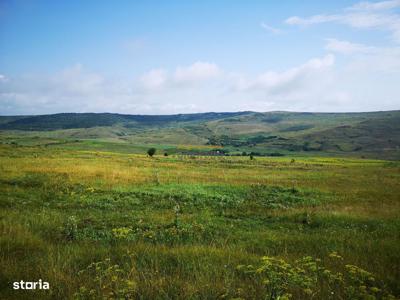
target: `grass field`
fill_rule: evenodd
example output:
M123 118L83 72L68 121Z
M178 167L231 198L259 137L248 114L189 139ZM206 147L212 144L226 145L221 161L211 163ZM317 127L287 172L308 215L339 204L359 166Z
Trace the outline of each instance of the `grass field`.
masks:
M175 155L151 157L126 151L126 145L95 149L83 146L76 148L67 146L47 147L31 144L23 146L0 144L0 285L2 299L99 299L123 299L127 298L148 299L288 299L291 293L293 299L345 299L352 295L361 299L393 299L389 294L400 297L400 162L391 161L329 157L256 157L253 161L246 157L215 157ZM347 279L344 269L350 270L347 285L331 281L311 272L308 278L314 280L310 286L303 286L305 277L296 268L297 260L308 256L317 259L317 263L335 274L341 273ZM12 291L12 281L48 280L51 287L49 291ZM266 256L273 260L263 260L277 273L269 273L261 268L252 273ZM295 273L297 277L286 277L279 270ZM363 298L363 289L369 291L373 298ZM359 279L366 274L357 267L369 272L368 279Z

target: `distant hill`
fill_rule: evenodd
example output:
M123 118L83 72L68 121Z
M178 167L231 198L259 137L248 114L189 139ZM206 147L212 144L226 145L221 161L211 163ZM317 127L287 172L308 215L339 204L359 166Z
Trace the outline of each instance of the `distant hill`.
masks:
M144 125L148 126L166 124L174 122L205 121L224 118L234 116L239 116L247 113L245 112L237 113L210 113L188 114L166 115L130 115L106 113L64 113L48 115L28 116L24 116L0 117L0 129L23 130L38 130L36 131L80 128L89 128L99 126L112 126L117 124L121 124L127 126Z
M247 111L245 112L181 114L171 115L135 115L104 113L68 113L32 116L0 116L0 130L5 134L22 134L56 139L93 140L109 141L133 144L194 145L203 145L216 146L231 154L248 153L252 152L256 155L287 155L291 153L307 153L351 155L400 159L400 111L357 113L319 113L273 112L260 113Z

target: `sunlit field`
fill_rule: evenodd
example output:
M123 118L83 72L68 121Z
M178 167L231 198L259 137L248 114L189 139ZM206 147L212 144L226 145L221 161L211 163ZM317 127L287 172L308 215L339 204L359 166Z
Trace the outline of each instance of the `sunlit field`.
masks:
M400 300L400 0L293 1L159 1L0 0L0 300Z
M2 294L7 299L32 299L32 295L45 299L135 298L140 299L262 299L277 295L284 299L337 299L367 294L381 299L400 294L400 220L400 166L398 162L376 160L317 157L288 157L270 158L185 156L177 155L149 157L143 154L74 150L2 145L0 149L1 229L0 279ZM11 290L11 283L16 280L31 280L40 279L50 282L51 290ZM343 279L322 278L323 271L343 275ZM288 270L297 276L279 278L279 270ZM276 274L262 271L263 266L276 270Z

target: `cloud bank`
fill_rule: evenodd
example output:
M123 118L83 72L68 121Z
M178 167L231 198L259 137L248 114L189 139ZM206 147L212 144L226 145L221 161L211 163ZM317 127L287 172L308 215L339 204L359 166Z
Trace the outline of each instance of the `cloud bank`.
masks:
M327 49L348 55L359 52L364 54L341 70L335 69L335 56L331 54L311 59L297 66L281 71L268 70L252 76L226 70L213 63L199 61L187 66L177 66L174 70L160 69L150 70L138 77L127 80L117 80L89 71L79 64L48 76L33 75L9 78L3 75L0 79L0 99L2 114L29 114L65 112L103 112L108 111L124 113L161 114L220 111L256 110L261 111L277 110L318 111L343 111L356 110L361 107L365 110L388 109L396 109L391 100L390 88L375 83L375 76L387 76L389 87L391 78L397 76L400 64L400 51L391 54L391 59L386 62L379 59L381 51L390 50L373 50L367 46L334 40L327 40ZM365 93L362 87L367 83L374 87L373 93ZM390 64L392 69L386 68L385 64ZM379 107L377 105L376 98L380 98ZM397 91L393 85L393 92ZM367 75L371 71L372 76Z

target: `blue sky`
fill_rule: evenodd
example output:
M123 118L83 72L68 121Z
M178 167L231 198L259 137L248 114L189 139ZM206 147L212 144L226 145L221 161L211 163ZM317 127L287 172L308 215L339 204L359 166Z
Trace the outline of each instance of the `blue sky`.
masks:
M400 75L400 0L367 2L347 1L74 1L5 1L0 2L0 114L38 114L64 112L109 112L155 114L250 110L261 111L281 110L302 111L363 111L400 109L399 89Z

